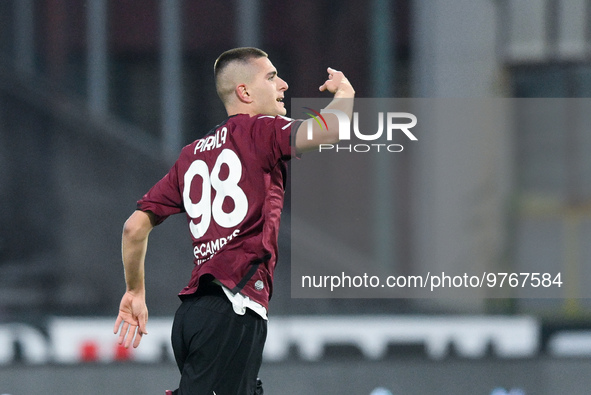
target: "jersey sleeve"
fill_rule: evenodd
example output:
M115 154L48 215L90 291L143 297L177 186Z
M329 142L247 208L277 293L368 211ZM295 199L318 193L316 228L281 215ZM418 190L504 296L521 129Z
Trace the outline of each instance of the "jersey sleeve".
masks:
M178 181L177 162L166 175L151 188L137 203L137 209L143 211L149 211L153 213L155 217L155 225L162 223L168 216L184 212L184 208L182 199L182 195L180 191Z
M253 130L254 135L253 137L261 154L266 157L271 167L275 166L280 161L287 161L296 156L295 137L298 128L302 121L280 116L259 116L256 121Z

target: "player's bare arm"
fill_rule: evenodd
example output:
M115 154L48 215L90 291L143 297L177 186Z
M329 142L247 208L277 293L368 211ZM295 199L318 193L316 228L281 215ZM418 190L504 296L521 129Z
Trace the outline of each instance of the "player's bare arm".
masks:
M150 213L135 211L126 222L124 226L122 240L122 257L125 271L126 291L121 300L119 312L114 329L114 333L119 332L119 344L124 344L127 349L133 343L133 347L138 347L143 335L147 333L146 325L148 318L148 311L145 300L144 264L148 242L148 236L154 225Z
M327 70L328 74L328 79L319 87L320 91L327 91L334 94L334 98L324 110L339 110L345 113L351 120L353 109L353 99L355 95L355 91L351 84L342 72L329 67ZM313 124L313 130L312 139L307 138L308 125L302 124L296 133L296 151L300 153L312 150L317 149L320 144L332 144L338 142L339 138L338 118L333 114L326 114L325 118L328 126L327 130L321 130L318 125Z

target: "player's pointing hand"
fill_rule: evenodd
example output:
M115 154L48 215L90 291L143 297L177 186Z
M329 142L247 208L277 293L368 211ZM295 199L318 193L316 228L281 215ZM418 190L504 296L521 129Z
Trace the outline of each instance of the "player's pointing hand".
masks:
M328 66L327 70L328 74L328 79L320 86L319 90L324 91L326 90L332 93L337 97L354 97L355 92L352 86L348 80L343 73L332 68Z

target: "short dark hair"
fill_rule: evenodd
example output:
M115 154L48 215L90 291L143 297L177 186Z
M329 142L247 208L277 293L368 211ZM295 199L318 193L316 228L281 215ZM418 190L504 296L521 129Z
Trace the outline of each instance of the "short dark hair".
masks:
M257 48L251 47L242 47L240 48L236 48L226 51L219 56L215 62L214 67L214 75L217 79L218 73L222 70L230 63L234 61L246 62L254 58L268 57L268 54L261 50Z
M214 65L214 74L217 94L225 104L230 92L231 87L224 85L220 76L225 68L231 63L236 62L245 64L251 60L264 57L268 57L267 53L257 48L251 47L242 47L236 48L224 52L218 57Z

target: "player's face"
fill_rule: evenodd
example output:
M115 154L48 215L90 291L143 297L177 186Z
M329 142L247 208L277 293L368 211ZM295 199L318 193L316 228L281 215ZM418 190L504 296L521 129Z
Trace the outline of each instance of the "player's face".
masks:
M252 60L255 72L255 75L249 87L249 92L253 101L256 113L275 116L276 115L286 115L287 111L283 102L284 97L284 93L288 88L288 84L277 75L277 70L266 56Z

